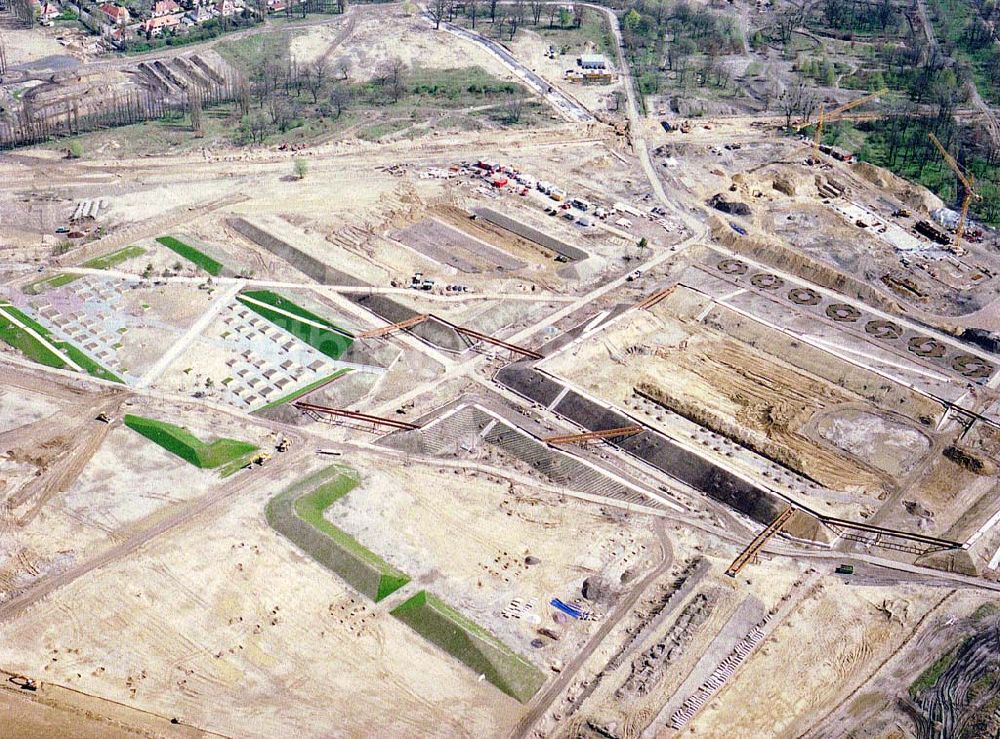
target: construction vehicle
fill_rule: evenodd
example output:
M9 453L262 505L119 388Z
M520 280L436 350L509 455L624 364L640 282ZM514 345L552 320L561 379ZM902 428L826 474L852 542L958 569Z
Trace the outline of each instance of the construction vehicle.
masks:
M834 122L843 114L854 108L879 97L885 93L887 89L883 88L877 92L853 100L827 112L824 107L820 107L819 115L814 134L812 152L811 164L816 164L820 162L819 151L825 122ZM807 122L796 125L796 130L800 130L811 124Z
M278 441L276 445L275 450L280 453L288 450L290 443L287 438L281 437Z
M261 466L268 460L271 458L271 454L264 452L259 452L249 458L243 469L251 469L254 465Z
M34 692L37 691L37 685L34 680L25 676L17 675L13 675L8 679L11 683L17 686L22 690Z
M982 196L977 193L974 188L974 178L972 174L963 170L957 161L940 142L933 132L929 132L928 136L946 163L962 184L965 193L963 199L959 219L956 225L954 240L952 246L952 251L957 254L965 253L961 246L961 241L964 233L971 201L974 197L978 201L982 201Z
M95 418L95 420L106 424L110 424L111 420L109 416L105 413L101 412Z

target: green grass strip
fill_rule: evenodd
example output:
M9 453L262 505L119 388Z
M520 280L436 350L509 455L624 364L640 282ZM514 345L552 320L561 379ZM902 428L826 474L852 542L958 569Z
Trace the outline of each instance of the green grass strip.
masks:
M123 420L126 426L136 431L163 448L197 467L211 469L225 465L238 464L241 468L259 447L247 442L226 438L220 438L210 442L203 442L186 429L163 421L132 415L126 415Z
M0 308L8 314L33 330L91 376L118 383L125 384L123 379L105 368L71 343L55 339L49 330L21 311L10 305L5 305ZM60 358L34 339L30 334L19 329L26 339L25 346L38 345L31 350L38 356L26 353L31 358L45 365L60 368L67 367L66 363ZM52 364L53 357L59 364Z
M200 267L213 276L218 276L221 272L223 268L222 264L199 250L183 242L172 236L164 236L156 238L156 241L165 246L184 258Z
M323 515L327 509L345 496L359 484L357 473L344 465L333 465L297 483L269 501L266 510L267 522L322 565L342 578L354 589L376 601L380 601L409 582L410 578L363 545L350 535L330 523Z
M544 675L527 660L514 652L491 633L428 592L420 591L391 611L392 615L405 623L421 635L487 679L500 690L521 702L526 702L540 689L545 679Z
M263 411L279 406L292 401L350 372L352 368L342 368L330 375L307 385L257 409L252 413L257 413Z
M954 662L960 651L965 645L968 640L967 639L950 651L942 655L929 667L925 670L909 688L909 693L912 698L916 698L922 693L934 687L940 678Z
M147 251L139 246L133 245L111 253L88 260L82 263L80 267L98 269L108 269L131 259L144 255Z
M63 368L67 366L64 360L50 350L33 336L14 324L4 312L0 309L0 339L20 352L33 361L54 368Z
M33 295L40 293L46 290L61 287L81 278L84 275L79 275L64 273L60 273L37 280L24 286L23 292Z
M294 505L296 514L304 521L331 539L357 559L362 561L378 571L381 575L374 601L379 601L409 582L408 576L392 567L389 563L361 544L356 539L332 524L323 515L324 511L351 491L359 482L354 478L342 476L317 488L313 491L298 498Z
M240 303L330 358L338 359L350 348L354 340L350 333L327 320L310 312L286 298L269 291L248 291L236 297ZM309 321L328 327L327 329L301 322L290 316L277 312L251 301L258 301Z

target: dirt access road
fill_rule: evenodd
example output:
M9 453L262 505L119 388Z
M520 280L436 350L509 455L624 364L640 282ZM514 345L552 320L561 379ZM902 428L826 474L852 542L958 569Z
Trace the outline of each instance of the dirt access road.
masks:
M513 739L517 739L528 736L534 726L544 715L572 681L581 668L609 634L632 609L649 586L666 572L673 563L673 553L670 541L666 534L664 521L660 520L656 523L655 528L660 541L662 558L658 565L638 583L607 617L582 651L578 653L549 686L533 700L530 709L515 726L509 735Z
M41 580L28 590L0 605L0 621L10 620L44 597L85 575L110 563L135 552L155 538L189 522L219 504L258 487L283 484L289 469L310 456L311 452L299 444L296 451L290 451L274 457L262 468L237 473L233 479L195 501L181 505L174 513L147 529L135 534L97 556L56 575Z

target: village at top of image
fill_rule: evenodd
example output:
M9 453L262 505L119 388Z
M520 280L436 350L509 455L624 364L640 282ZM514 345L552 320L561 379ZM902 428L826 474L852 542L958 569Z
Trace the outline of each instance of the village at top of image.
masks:
M343 0L0 0L0 734L4 737L466 737L590 739L757 737L979 738L1000 736L1000 9L991 0L609 0L433 0L384 3Z

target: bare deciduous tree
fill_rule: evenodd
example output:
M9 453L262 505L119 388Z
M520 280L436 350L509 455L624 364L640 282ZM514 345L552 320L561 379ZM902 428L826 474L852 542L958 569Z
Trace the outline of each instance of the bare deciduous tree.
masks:
M514 124L519 122L523 113L524 99L517 91L512 91L507 94L504 104L505 119L507 123Z
M321 58L319 58L304 70L304 81L307 88L310 92L312 96L314 104L317 103L320 95L323 91L329 77L329 68L325 60Z
M428 5L428 13L435 24L435 29L439 29L441 23L445 18L449 11L450 4L449 0L433 0Z
M342 56L335 63L335 69L336 73L340 79L345 81L349 79L349 78L353 63L351 58L347 56Z
M544 0L529 0L529 3L534 26L539 25L542 12L545 4Z
M341 116L350 103L352 98L352 94L350 88L342 84L336 84L332 89L329 97L332 110L335 111L337 119Z

